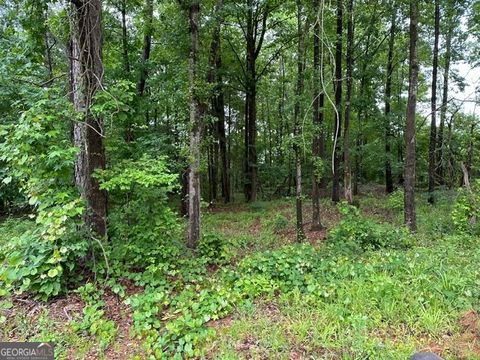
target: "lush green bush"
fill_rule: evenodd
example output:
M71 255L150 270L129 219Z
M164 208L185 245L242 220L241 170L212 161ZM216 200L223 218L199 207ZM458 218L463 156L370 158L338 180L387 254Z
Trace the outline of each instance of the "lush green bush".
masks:
M359 209L344 203L340 203L339 209L343 217L339 223L329 234L329 241L336 243L340 243L356 250L364 250L384 248L401 248L409 246L411 239L406 229L402 227L395 227L389 224L381 224L362 216Z
M287 229L290 224L290 221L283 215L279 213L280 214L276 214L274 218L269 221L268 224L272 229L275 234L278 234Z
M209 233L204 233L201 238L198 245L198 254L209 264L225 264L230 260L231 254L229 250L228 245L223 237L217 234Z
M452 220L457 231L470 234L480 234L480 180L476 180L472 185L471 192L464 188L460 188L452 213Z
M11 239L3 245L0 255L0 261L3 265L0 269L0 286L4 293L14 291L21 293L27 291L32 292L44 300L56 295L65 290L67 284L79 280L78 269L78 261L87 254L88 246L83 237L70 237L64 241L58 240L57 242L39 241L40 235L37 229L25 231L22 235Z
M0 284L5 290L32 291L44 299L59 294L71 274L74 274L79 261L86 253L87 241L80 236L79 228L84 210L83 203L72 185L74 159L78 149L71 145L70 136L70 122L72 118L71 104L63 97L57 97L53 90L46 90L39 95L40 100L33 103L30 108L22 113L15 125L4 126L0 128L0 136L5 140L0 144L1 160L8 165L9 176L3 179L4 185L16 180L32 211L31 217L35 219L35 224L27 231L14 237L2 247L1 256L2 268L0 274Z
M393 210L403 210L404 206L404 193L403 188L399 188L389 195L387 203L389 208Z
M176 188L175 184L177 176L170 173L165 158L154 159L147 156L144 156L137 160L125 160L110 169L98 172L102 190L108 191L111 201L111 210L109 216L109 232L112 242L112 255L114 259L122 262L127 268L144 268L150 264L167 261L178 256L181 250L181 227L177 217L167 205L168 194Z

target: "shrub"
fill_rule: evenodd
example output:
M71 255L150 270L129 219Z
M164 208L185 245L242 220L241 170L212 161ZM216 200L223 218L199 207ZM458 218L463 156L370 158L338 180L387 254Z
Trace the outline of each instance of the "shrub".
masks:
M410 236L405 228L399 228L385 224L381 224L369 219L362 217L358 208L349 205L345 203L340 203L339 208L343 218L335 228L329 233L329 240L334 243L341 243L346 245L350 248L358 248L362 250L367 250L385 248L400 248L407 247L411 240Z
M154 159L148 156L144 156L136 160L125 160L107 170L99 171L97 175L100 180L101 188L109 192L111 203L111 210L109 216L109 231L113 243L112 252L113 258L122 262L130 268L144 268L151 264L155 264L176 258L181 252L180 238L181 228L176 215L167 205L168 194L175 189L176 175L170 173L165 158Z
M262 201L257 201L249 204L249 211L254 212L263 212L267 211L268 207L268 202Z
M404 190L402 189L398 189L391 193L388 197L388 201L387 203L389 208L393 210L403 210L404 206Z
M23 112L15 125L0 127L0 135L4 140L0 145L0 161L7 163L9 176L3 179L4 185L14 181L18 183L21 191L33 212L32 216L36 224L22 234L15 236L3 246L0 257L3 266L0 272L0 285L9 291L32 291L44 299L59 294L71 275L76 273L76 267L80 260L86 253L88 243L78 230L81 224L81 216L84 211L84 205L78 193L72 185L73 166L78 149L71 145L69 124L72 119L71 104L63 97L56 98L52 90L46 90L39 95L40 99L31 105L29 109Z
M278 234L285 230L286 230L289 225L289 221L285 216L281 214L277 214L272 220L270 220L269 224L275 234Z
M457 231L470 234L480 234L480 224L478 223L480 219L480 180L476 180L473 184L471 192L469 190L462 188L460 190L452 212L452 220Z
M198 252L201 257L209 264L222 264L226 263L230 259L230 255L228 247L224 238L217 234L211 233L205 233L199 242L198 247Z
M31 291L43 300L57 295L63 291L68 283L78 280L78 259L86 255L88 248L87 242L82 237L74 237L63 238L55 242L47 241L37 241L40 237L38 229L25 231L22 235L13 238L3 246L0 259L3 265L0 269L0 285L5 292L13 290L19 292Z
M117 329L114 321L105 318L105 312L103 308L105 306L105 302L101 299L103 292L98 290L92 283L88 283L76 290L80 295L85 304L83 311L83 317L81 321L72 323L75 331L85 331L96 338L99 343L99 350L102 351L108 347L116 337Z

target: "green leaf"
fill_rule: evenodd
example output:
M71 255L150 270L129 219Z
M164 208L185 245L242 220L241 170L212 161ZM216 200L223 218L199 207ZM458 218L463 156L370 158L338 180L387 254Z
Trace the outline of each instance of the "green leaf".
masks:
M56 277L58 275L58 271L55 267L54 269L50 269L48 272L48 276L51 278Z

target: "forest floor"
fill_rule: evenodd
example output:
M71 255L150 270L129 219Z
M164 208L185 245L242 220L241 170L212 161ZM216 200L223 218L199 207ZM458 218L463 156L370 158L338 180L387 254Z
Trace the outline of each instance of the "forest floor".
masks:
M322 222L326 229L315 232L309 231L311 208L309 202L305 206L307 245L295 246L294 198L263 202L214 207L207 210L202 221L206 231L221 234L227 241L229 256L226 265L209 265L205 277L209 283L209 288L196 284L196 292L223 290L223 267L235 275L235 284L242 283L250 294L204 322L209 334L194 344L198 351L192 357L223 359L407 359L414 351L424 350L433 351L447 359L480 359L480 239L457 234L452 229L450 215L455 193L440 193L435 207L427 205L423 195L418 198L418 231L410 245L404 248L385 248L362 251L345 251L342 247L331 244L331 231L341 223L342 216L338 209L327 200L322 201ZM0 299L0 338L4 341L54 341L58 358L77 359L142 359L151 354L148 331L139 336L133 329L140 323L150 321L145 312L154 312L161 323L150 322L148 328L170 329L166 323L175 313L175 303L168 303L173 312L156 314L151 308L143 308L143 313L135 313L135 302L126 300L142 294L150 286L128 279L119 279L123 292L104 286L97 301L102 304L96 309L82 293L73 291L44 303L28 295L9 295ZM390 229L401 228L403 213L395 199L386 197L373 188L359 197L361 216L378 224L391 224ZM23 228L19 224L29 220L9 219L0 224L0 232L6 236L2 242ZM89 326L82 326L89 316ZM174 337L168 337L169 341L179 341ZM188 351L184 340L181 344Z

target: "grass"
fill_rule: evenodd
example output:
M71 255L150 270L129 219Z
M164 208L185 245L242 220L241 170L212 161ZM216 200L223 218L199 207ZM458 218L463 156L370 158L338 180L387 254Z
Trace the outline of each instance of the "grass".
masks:
M318 233L308 233L310 244L298 247L289 245L295 240L293 198L247 205L238 205L212 210L204 216L203 222L206 232L223 234L232 255L230 263L221 267L230 275L226 277L217 269L207 274L206 281L195 285L199 289L213 290L220 285L228 294L241 286L251 287L249 295L233 302L231 310L221 313L220 319L207 321L208 328L215 330L216 335L205 338L197 344L203 357L218 359L405 359L418 350L433 350L447 359L480 359L480 272L478 266L480 259L479 238L455 234L450 217L455 193L440 193L435 207L428 205L424 194L420 194L417 207L419 229L414 238L414 245L408 248L353 251L346 244L323 241ZM45 306L28 299L33 306L40 307L32 323L28 310L14 299L7 298L2 301L0 337L6 339L54 341L59 344L60 358L68 358L75 352L79 358L98 346L98 339L74 330L68 319L58 317ZM366 217L400 226L402 222L402 210L394 207L386 198L370 195L361 198L361 213ZM327 201L323 201L323 222L330 230L339 221L339 212ZM25 228L25 221L9 220L1 224L1 233L11 236ZM128 340L117 338L111 346L109 355L124 350L119 344ZM172 309L161 316L165 319L175 313L176 302ZM310 212L307 205L305 212L307 224Z

